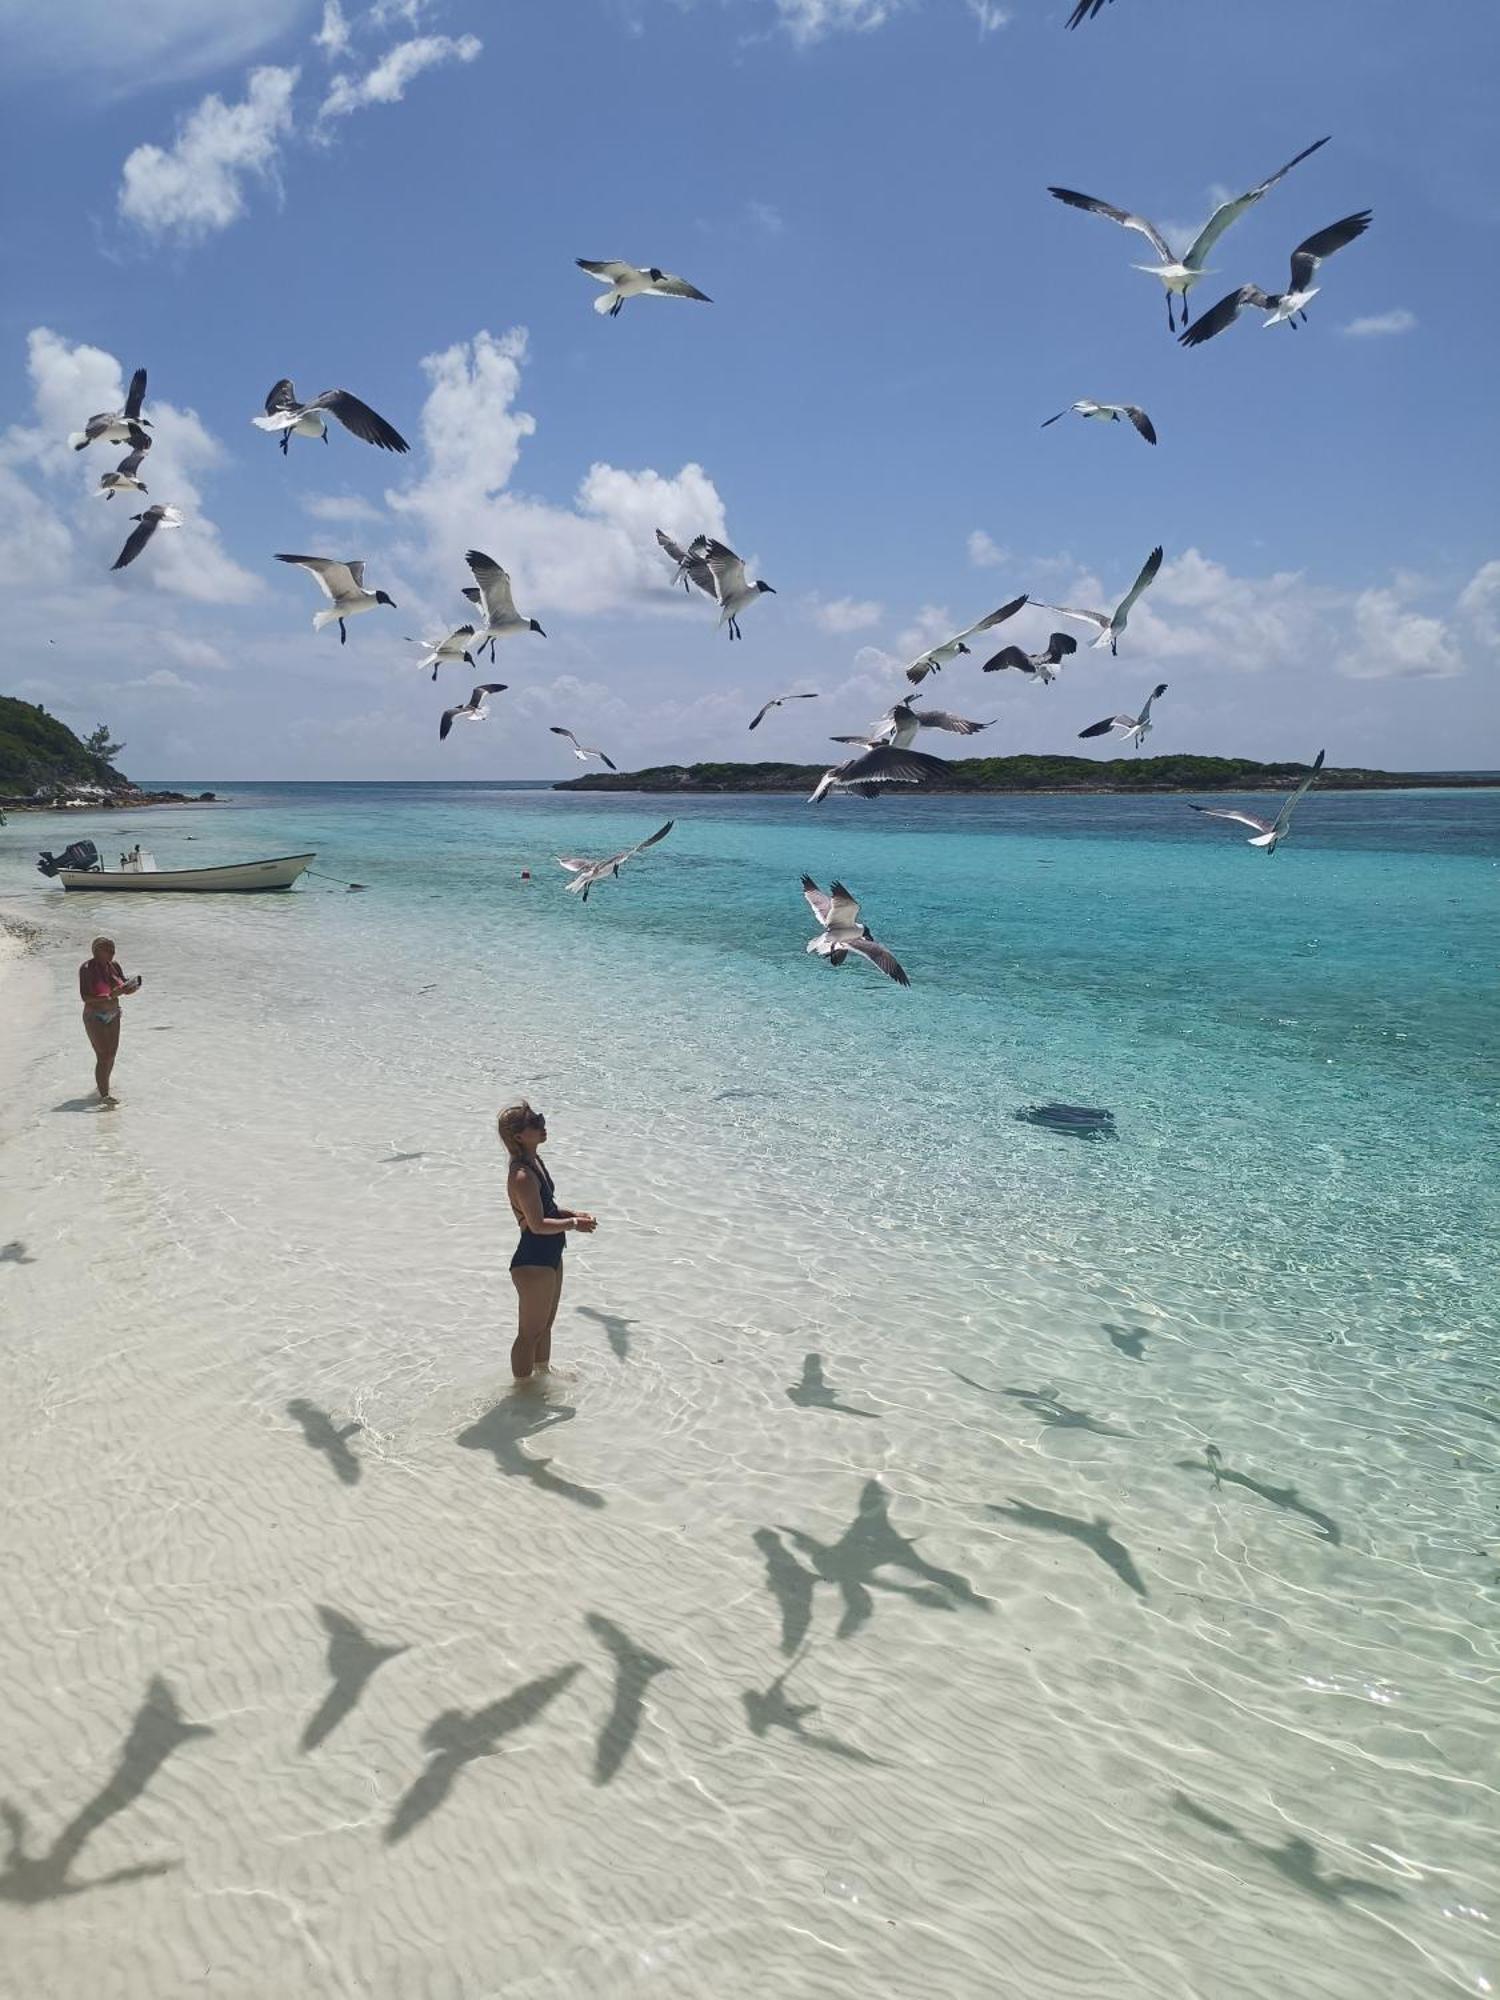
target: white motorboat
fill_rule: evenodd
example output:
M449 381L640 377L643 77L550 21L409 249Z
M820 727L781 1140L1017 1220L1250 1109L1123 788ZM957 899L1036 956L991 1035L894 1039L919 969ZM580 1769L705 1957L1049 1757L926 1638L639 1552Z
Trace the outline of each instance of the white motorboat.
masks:
M150 856L137 852L126 859L129 864L116 871L104 870L92 842L78 842L57 856L44 854L37 863L43 873L59 881L65 890L116 892L257 892L290 888L316 857L315 851L269 859L183 869L161 870Z

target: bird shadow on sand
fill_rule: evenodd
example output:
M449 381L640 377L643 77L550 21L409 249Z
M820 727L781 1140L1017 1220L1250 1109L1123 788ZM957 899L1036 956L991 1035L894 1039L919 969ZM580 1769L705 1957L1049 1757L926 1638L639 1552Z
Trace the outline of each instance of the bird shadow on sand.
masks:
M619 1361L624 1362L629 1358L632 1329L641 1322L588 1306L581 1306L576 1309L578 1316L594 1321L604 1330L611 1351Z
M573 1419L577 1413L571 1405L543 1403L532 1394L510 1393L458 1436L456 1442L462 1448L490 1452L502 1474L527 1480L539 1489L591 1509L602 1509L607 1503L603 1494L553 1472L549 1459L533 1458L522 1449L523 1441Z
M596 1745L593 1782L601 1786L610 1782L627 1758L643 1720L646 1691L656 1676L673 1670L673 1664L636 1646L625 1632L602 1615L586 1612L584 1623L610 1654L615 1666L615 1687L613 1703Z
M804 1745L845 1761L869 1767L883 1766L886 1762L829 1733L806 1727L807 1719L818 1712L818 1703L794 1703L787 1693L787 1683L804 1656L800 1653L764 1690L742 1689L740 1697L751 1733L762 1740L773 1730L782 1730Z
M0 1802L0 1816L6 1832L6 1853L0 1867L0 1901L28 1905L167 1873L179 1863L166 1860L136 1864L83 1880L73 1880L72 1871L89 1839L105 1824L139 1799L169 1758L185 1742L214 1734L208 1726L185 1723L169 1685L155 1676L122 1744L114 1770L100 1789L63 1829L46 1852L32 1857L26 1851L27 1832L25 1816L9 1802Z
M993 1608L962 1576L933 1565L917 1552L914 1540L900 1534L889 1520L889 1499L879 1479L869 1479L862 1489L855 1518L836 1543L826 1544L800 1530L779 1524L779 1531L808 1562L812 1584L825 1583L837 1589L844 1605L836 1636L848 1639L873 1616L875 1589L896 1594L928 1609L955 1610L964 1605L987 1613ZM768 1574L778 1597L791 1588L791 1579L783 1568L778 1583L768 1557ZM921 1581L909 1585L878 1573L887 1569L902 1569ZM787 1650L786 1599L783 1597L783 1651ZM756 1541L766 1553L768 1531L759 1531Z
M397 1164L423 1160L427 1155L422 1151L394 1152L376 1160L375 1164Z
M830 1412L858 1418L878 1419L878 1413L842 1404L824 1376L821 1356L813 1351L804 1357L801 1381L786 1390L787 1399L798 1407L824 1409Z
M1129 1433L1101 1422L1086 1411L1073 1408L1062 1401L1050 1386L1032 1390L1019 1387L1007 1387L996 1390L955 1370L950 1370L958 1380L987 1395L1001 1395L1018 1402L1047 1426L1062 1429L1077 1429L1105 1437L1127 1437Z
M1357 1897L1387 1901L1399 1900L1399 1892L1373 1879L1323 1873L1315 1846L1303 1836L1290 1836L1279 1844L1257 1841L1233 1822L1196 1803L1180 1791L1172 1793L1172 1804L1179 1813L1233 1841L1237 1847L1264 1860L1293 1887L1327 1905L1341 1905L1346 1898Z
M1123 1327L1113 1323L1103 1323L1102 1328L1115 1348L1129 1358L1140 1361L1144 1359L1144 1349L1148 1336L1142 1331Z
M819 1578L797 1561L773 1529L763 1528L754 1532L752 1538L763 1557L766 1567L766 1587L778 1604L782 1628L781 1651L786 1656L795 1655L811 1627L814 1588Z
M1010 1506L988 1505L987 1511L1003 1519L1075 1540L1088 1549L1115 1574L1124 1585L1144 1601L1149 1593L1129 1551L1111 1532L1111 1525L1106 1517L1096 1516L1090 1520L1042 1509L1014 1500Z
M497 1753L503 1740L536 1719L581 1671L581 1663L573 1663L548 1676L537 1678L497 1701L472 1712L456 1709L442 1711L424 1732L423 1741L429 1761L396 1806L383 1836L386 1845L397 1844L443 1805L464 1765Z
M38 1260L27 1252L24 1242L17 1238L0 1247L0 1264L14 1264L18 1265L33 1264Z
M1338 1524L1326 1513L1301 1499L1295 1486L1272 1486L1226 1465L1218 1448L1209 1444L1202 1460L1192 1459L1175 1461L1179 1469L1210 1474L1215 1491L1226 1485L1237 1486L1262 1498L1281 1510L1297 1514L1313 1524L1321 1539L1336 1547L1342 1544L1342 1533Z
M347 1440L364 1429L360 1421L351 1421L339 1428L328 1413L305 1399L295 1398L286 1405L286 1413L299 1424L309 1448L327 1457L331 1468L341 1483L351 1485L358 1483L362 1475L362 1464L349 1449Z
M95 1094L62 1101L52 1107L54 1112L90 1113L88 1112L102 1113L115 1108L115 1101L111 1099L101 1099Z
M325 1740L355 1708L367 1684L381 1665L409 1650L406 1645L382 1646L371 1641L356 1622L328 1606L316 1605L317 1615L328 1637L327 1663L332 1683L324 1699L304 1729L298 1746L303 1753L310 1752Z

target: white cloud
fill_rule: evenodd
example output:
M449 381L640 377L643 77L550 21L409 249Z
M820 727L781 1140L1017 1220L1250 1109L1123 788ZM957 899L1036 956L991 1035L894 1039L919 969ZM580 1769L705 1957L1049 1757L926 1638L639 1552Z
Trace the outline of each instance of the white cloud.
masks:
M13 81L42 76L65 78L67 86L118 98L143 89L154 90L246 61L290 30L305 10L306 0L142 0L142 4L121 4L121 0L0 0L0 34Z
M776 17L795 42L806 45L838 32L866 32L881 27L909 4L911 0L775 0Z
M315 46L320 48L328 60L333 60L346 52L351 42L350 26L338 0L325 0L322 22L319 32L312 38Z
M991 0L966 0L968 10L975 19L981 39L1007 25L1010 19L1008 11Z
M1011 559L1010 552L996 543L986 531L976 529L970 533L967 542L968 561L974 566L984 568L1005 566Z
M868 629L878 624L884 615L883 605L876 601L844 597L834 600L813 600L811 613L813 620L823 631L836 635L844 635Z
M1348 337L1367 338L1401 335L1414 330L1418 324L1417 316L1410 309L1398 308L1379 314L1358 318L1339 329Z
M1335 671L1351 679L1450 678L1464 672L1464 665L1445 620L1409 610L1396 590L1375 588L1361 592L1354 600L1349 644L1333 660Z
M1491 650L1500 651L1500 561L1492 560L1484 563L1458 597L1458 609L1477 641Z
M409 84L428 69L453 61L468 64L480 55L483 45L477 37L467 34L457 38L444 35L420 36L394 46L364 76L343 75L336 78L318 113L321 120L343 116L370 105L400 103Z
M746 218L762 234L769 237L778 236L784 232L785 226L784 218L774 205L753 199L746 203Z
M304 495L300 501L304 511L314 519L330 522L379 522L386 518L381 510L363 498L351 495Z
M64 582L70 569L73 546L72 534L50 505L7 465L0 461L0 585L28 587Z
M245 209L244 183L250 178L275 179L281 141L292 129L291 98L300 72L296 69L265 67L251 72L243 102L227 105L216 93L205 97L183 122L170 150L149 143L138 147L125 160L117 201L120 215L154 237L168 237L182 243L195 243L235 221Z
M119 684L121 690L169 694L194 698L202 698L203 691L195 684L167 669L157 669L145 675L127 680Z

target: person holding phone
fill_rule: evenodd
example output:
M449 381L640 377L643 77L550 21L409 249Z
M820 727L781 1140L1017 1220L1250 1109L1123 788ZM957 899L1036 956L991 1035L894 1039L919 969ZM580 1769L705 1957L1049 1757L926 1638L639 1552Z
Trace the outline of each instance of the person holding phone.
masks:
M112 1102L110 1084L120 1039L121 997L138 992L142 983L140 976L127 979L115 957L116 945L112 939L100 936L92 941L91 957L79 967L79 983L85 1031L95 1055L95 1083L101 1101Z

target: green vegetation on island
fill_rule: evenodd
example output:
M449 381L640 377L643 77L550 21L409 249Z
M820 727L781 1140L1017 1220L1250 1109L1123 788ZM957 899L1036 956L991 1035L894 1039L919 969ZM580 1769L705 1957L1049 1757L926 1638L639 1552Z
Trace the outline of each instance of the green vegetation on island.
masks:
M105 724L83 739L38 705L0 694L0 805L10 808L62 806L73 801L128 806L182 799L186 794L144 792L121 773L112 761L126 746L113 740Z

